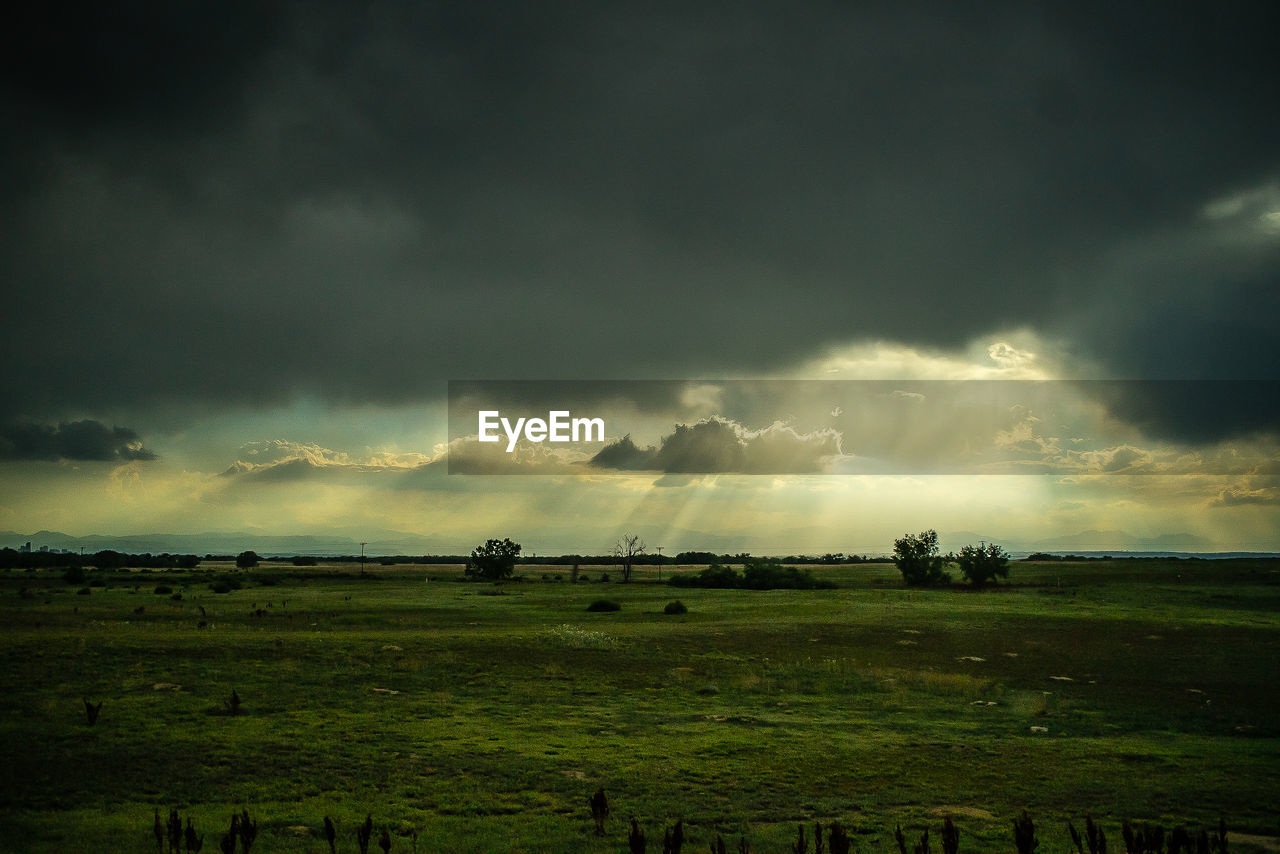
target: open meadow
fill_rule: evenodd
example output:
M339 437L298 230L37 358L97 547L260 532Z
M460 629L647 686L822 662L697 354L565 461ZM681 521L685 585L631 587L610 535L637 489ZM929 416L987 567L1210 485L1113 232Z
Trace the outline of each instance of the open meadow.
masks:
M1121 820L1201 827L1226 819L1232 852L1266 849L1280 832L1280 561L1122 561L1012 564L1011 584L987 591L906 589L891 563L813 568L838 589L758 591L669 588L646 566L625 586L612 567L583 567L583 581L571 585L567 566L518 567L518 580L499 585L460 581L461 567L426 566L297 568L269 563L248 572L209 562L192 571L88 571L86 584L69 584L54 570L0 574L0 756L0 850L10 852L150 852L154 811L178 809L215 852L232 812L246 807L260 825L254 852L327 852L322 819L336 820L339 851L356 852L355 829L371 814L376 836L387 827L395 852L626 852L629 817L635 816L659 852L664 828L683 818L687 850L702 852L719 832L734 851L744 835L755 852L789 852L799 822L840 820L862 854L896 852L893 829L900 824L911 842L951 814L960 830L960 852L1013 851L1012 822L1024 808L1036 822L1041 854L1062 854L1072 848L1065 823L1093 815L1119 853ZM603 836L595 836L587 799L602 786L612 809ZM616 613L585 610L602 597L621 604ZM88 724L83 700L103 704L96 724ZM211 586L234 577L242 587L218 594ZM663 613L678 598L688 613Z

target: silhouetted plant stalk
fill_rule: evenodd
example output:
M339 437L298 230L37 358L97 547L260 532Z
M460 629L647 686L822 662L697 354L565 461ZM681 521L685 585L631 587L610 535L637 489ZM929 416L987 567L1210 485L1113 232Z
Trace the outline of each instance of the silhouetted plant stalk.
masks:
M805 836L803 823L797 827L797 841L791 846L792 854L807 854L808 846Z
M663 854L681 854L681 850L684 841L683 826L682 819L678 819L674 827L669 829L664 829L663 848Z
M595 826L595 831L596 835L603 835L605 820L609 813L609 809L607 799L602 787L589 799L588 803Z
M332 818L327 815L324 818L324 825L325 837L329 847L330 854L336 854L336 828Z
M1034 823L1024 809L1014 824L1014 834L1015 846L1019 854L1033 854L1038 844L1035 834Z
M828 845L830 854L849 854L850 850L850 841L846 832L839 821L836 821L831 824L828 835Z
M628 838L629 854L645 854L647 844L645 834L633 815L630 819L630 832Z
M104 701L99 701L96 706L90 703L86 698L82 698L88 726L92 726L96 723L102 708Z
M257 822L251 819L249 812L244 808L242 808L239 824L239 836L242 847L243 854L250 854L250 849L257 836L258 828Z
M357 838L360 854L368 854L368 846L372 835L373 827L371 814L366 817L365 821L357 831Z
M959 844L959 832L950 816L946 816L944 820L942 831L942 845L944 854L958 854Z

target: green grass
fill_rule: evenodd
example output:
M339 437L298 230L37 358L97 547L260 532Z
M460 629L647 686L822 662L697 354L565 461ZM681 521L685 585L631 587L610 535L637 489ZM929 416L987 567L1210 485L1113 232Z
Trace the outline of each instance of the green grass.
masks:
M261 823L256 852L320 852L324 814L338 822L340 850L355 851L354 831L367 812L393 832L393 851L412 850L403 832L418 830L418 851L625 851L627 817L637 815L658 851L664 824L684 817L688 850L703 851L712 834L746 835L755 851L787 851L798 821L839 819L853 831L857 851L890 853L895 824L912 835L955 812L963 851L1012 850L1011 821L1025 807L1037 821L1042 852L1067 851L1066 818L1098 817L1118 852L1120 820L1207 824L1224 815L1232 831L1277 834L1280 641L1280 562L1119 562L1013 565L1013 586L982 592L904 589L891 565L815 568L837 590L760 592L680 589L688 614L664 615L673 593L645 566L631 585L539 580L560 568L520 568L527 580L501 587L452 582L456 568L378 567L367 576L269 566L248 575L243 589L217 595L209 583L234 571L87 573L106 584L83 596L54 573L1 573L0 711L0 851L29 852L153 851L152 810L189 813L212 852L233 810L246 805ZM614 810L606 837L595 838L585 800L603 785ZM87 727L80 698L106 701L98 724ZM623 605L617 613L588 613L585 606L604 595ZM184 595L181 602L151 592L162 581ZM225 713L233 687L243 700L242 715Z

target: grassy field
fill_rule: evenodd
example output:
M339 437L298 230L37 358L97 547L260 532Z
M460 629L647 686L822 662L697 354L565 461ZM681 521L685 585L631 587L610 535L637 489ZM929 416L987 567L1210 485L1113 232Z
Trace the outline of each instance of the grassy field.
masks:
M327 570L269 566L244 574L224 565L169 572L90 572L87 596L54 573L12 571L1 576L0 850L14 852L153 852L152 810L180 809L215 852L231 812L245 805L261 824L255 852L321 852L323 816L337 820L340 851L356 852L355 829L367 814L392 833L394 851L437 852L625 852L628 817L636 816L659 852L663 826L684 817L688 850L703 851L717 831L734 847L744 834L755 852L787 852L798 822L842 820L862 853L892 851L895 824L914 837L955 815L963 852L1013 851L1011 821L1025 807L1038 824L1041 854L1067 852L1066 819L1099 818L1118 853L1120 820L1200 825L1226 818L1235 852L1261 846L1280 831L1280 561L1113 562L1013 565L1013 586L984 592L904 589L892 565L816 568L837 590L764 592L673 589L657 584L649 567L623 586L611 567L583 569L593 583L570 584L565 567L520 567L522 581L501 586L457 582L456 567ZM613 809L604 837L595 837L586 799L602 785ZM96 726L86 724L85 698L105 702ZM244 588L215 594L210 583L238 575ZM597 597L621 603L616 613L587 613ZM668 617L662 607L678 597L689 613ZM244 702L239 715L226 711L233 688ZM170 584L182 601L152 591Z

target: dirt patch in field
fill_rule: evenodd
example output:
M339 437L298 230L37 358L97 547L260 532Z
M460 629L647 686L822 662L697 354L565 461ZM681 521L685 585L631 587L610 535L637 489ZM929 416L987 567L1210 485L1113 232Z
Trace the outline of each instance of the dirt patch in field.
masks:
M984 820L995 820L995 816L988 811L980 808L958 805L945 805L930 809L930 814L940 818L950 816L954 818L963 817Z

